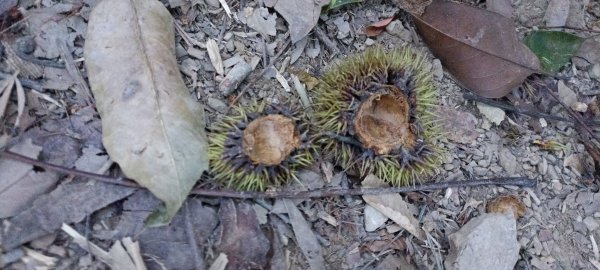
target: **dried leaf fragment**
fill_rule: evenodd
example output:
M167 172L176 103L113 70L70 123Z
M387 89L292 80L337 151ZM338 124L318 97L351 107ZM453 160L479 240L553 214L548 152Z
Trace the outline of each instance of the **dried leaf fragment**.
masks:
M417 30L432 52L463 87L479 95L489 98L496 98L503 97L520 84L531 74L539 70L539 60L527 47L520 42L516 34L514 23L509 19L497 13L458 3L435 0L425 11L422 16L413 16Z
M370 37L377 36L382 33L389 24L395 19L396 19L396 15L392 17L388 18L371 24L366 27L364 31L366 35Z
M413 215L409 208L408 209L409 204L405 202L399 194L387 194L383 195L362 195L363 199L369 205L376 209L412 234L417 238L421 240L425 240L425 232L420 228L418 220ZM371 174L364 179L362 183L363 187L381 187L384 183L382 180Z
M168 223L180 207L194 184L208 166L202 107L192 99L181 77L174 53L175 49L173 19L163 4L158 1L130 0L105 0L98 3L90 15L85 50L85 57L90 83L102 121L104 145L111 159L118 163L125 174L147 188L165 203L165 208L148 219L149 225L162 225Z
M218 45L215 40L211 39L207 39L206 46L209 57L212 64L218 74L223 75L224 73L224 65L222 59L220 55L220 51Z

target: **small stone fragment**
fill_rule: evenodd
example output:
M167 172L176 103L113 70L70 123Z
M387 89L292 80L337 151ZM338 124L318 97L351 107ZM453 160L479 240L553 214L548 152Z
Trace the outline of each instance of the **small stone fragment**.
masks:
M505 17L510 18L512 17L513 9L510 0L487 0L486 3L486 9L490 11L495 12L504 16Z
M577 95L567 86L565 84L562 80L559 80L557 85L558 89L558 95L560 100L568 106L570 106L575 102L577 101Z
M477 121L476 117L469 113L457 110L452 107L448 106L439 106L437 112L438 115L440 115L442 122L442 129L447 132L447 138L452 141L465 144L469 144L476 140L479 134L476 130L476 125Z
M593 231L597 229L600 225L599 222L593 217L589 216L585 218L584 217L583 222L589 231Z
M412 35L410 31L404 27L401 21L399 20L395 20L386 26L386 32L387 32L391 35L399 37L402 40L407 42L408 43L412 42Z
M232 94L234 90L236 90L241 82L251 73L252 67L245 61L241 61L235 65L229 72L219 86L219 90L226 96Z
M388 217L384 215L380 212L371 206L370 205L366 205L364 209L364 219L365 229L367 232L371 232L376 230L384 224L388 219Z
M505 113L502 109L495 107L490 106L486 104L481 103L477 103L477 107L482 115L491 122L499 126L502 121L503 121L505 117Z
M574 111L581 112L586 112L588 108L588 105L584 103L580 102L575 102L570 106Z
M516 157L511 153L509 149L503 148L499 153L499 163L505 170L509 175L513 175L516 171L517 165Z
M544 16L544 20L547 27L562 27L566 24L569 14L569 1L561 0L550 0L548 7Z
M442 79L444 74L443 72L443 68L440 60L438 59L434 59L432 62L432 67L431 71L435 80L440 80Z
M450 246L450 251L444 264L446 269L477 270L483 269L490 270L512 270L519 258L519 253L520 245L517 239L516 221L511 215L497 214L484 214L471 220L457 232L449 236Z
M213 98L208 98L207 101L207 105L211 108L221 113L226 113L228 106L225 102L219 99Z
M337 18L332 22L336 25L338 31L337 34L337 39L343 39L347 37L350 33L350 27L349 23L346 20L345 21L343 16L341 16Z

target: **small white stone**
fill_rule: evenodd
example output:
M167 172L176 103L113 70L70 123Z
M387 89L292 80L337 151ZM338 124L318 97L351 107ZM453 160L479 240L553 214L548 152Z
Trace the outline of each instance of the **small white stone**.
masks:
M595 63L592 68L588 71L590 78L598 80L600 80L600 65L599 63Z
M544 128L548 126L547 122L544 118L540 118L539 121L541 127Z
M384 215L380 212L374 208L369 205L366 205L364 209L364 219L365 229L367 232L371 232L376 230L384 224L388 219L388 217Z
M600 225L595 219L594 217L589 216L583 219L583 223L585 224L588 229L588 230L593 231L599 227Z
M584 103L580 102L573 102L575 103L571 104L571 109L578 112L586 112L588 108L588 105Z

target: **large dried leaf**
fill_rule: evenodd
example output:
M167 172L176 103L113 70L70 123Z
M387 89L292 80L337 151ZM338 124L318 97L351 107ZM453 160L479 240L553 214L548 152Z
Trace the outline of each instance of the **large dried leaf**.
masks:
M144 186L165 203L165 207L159 214L151 216L148 221L149 225L162 225L169 222L207 166L206 147L202 107L190 96L180 74L174 54L174 38L173 19L164 6L157 0L103 0L91 12L85 49L85 56L89 79L103 124L103 143L112 160L118 163L126 175Z
M436 0L427 8L422 16L415 16L415 23L419 33L434 55L439 58L445 67L463 87L479 95L490 98L498 98L506 95L514 88L521 84L528 76L539 69L539 60L527 47L520 42L516 34L513 22L509 19L496 13L458 3Z

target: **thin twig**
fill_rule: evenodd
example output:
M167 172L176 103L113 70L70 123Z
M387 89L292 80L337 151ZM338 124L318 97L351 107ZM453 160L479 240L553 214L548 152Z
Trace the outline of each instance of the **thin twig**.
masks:
M540 84L546 91L549 94L570 114L585 131L587 131L591 136L597 140L599 139L598 137L590 128L584 121L580 115L576 113L568 106L561 100L560 100L558 96L556 96L549 87L544 84Z
M5 150L6 151L0 152L0 156L24 163L40 167L49 170L61 173L83 177L103 182L119 185L136 188L140 186L131 179L123 178L116 178L105 175L82 171L76 170L53 164L41 161L24 156L20 154Z
M253 192L226 190L218 190L199 188L193 189L189 194L211 197L223 197L244 199L261 198L282 198L301 199L325 197L365 195L376 195L394 193L403 193L419 191L430 191L451 188L483 186L488 185L505 185L525 187L532 187L536 185L536 181L525 177L507 177L505 178L475 179L464 181L455 181L432 183L427 183L418 185L402 187L378 188L358 188L354 189L340 188L331 188L309 191L299 191L277 190L262 192ZM40 161L12 152L6 151L0 152L0 156L46 169L68 174L75 175L108 183L138 188L143 188L130 179L124 178L113 178L109 176L76 170Z
M574 30L578 31L596 33L600 33L600 30L588 29L581 28L577 27L563 26L538 26L539 29L563 29Z
M464 93L462 97L468 100L483 103L490 106L499 108L521 114L527 115L532 117L541 118L558 121L572 123L576 123L576 120L571 119L549 114L518 108L514 106L489 99L478 96L468 93ZM600 126L600 121L593 120L585 123L592 126Z
M257 198L280 198L301 199L325 197L368 195L377 195L393 193L404 193L420 191L429 191L440 190L449 188L472 187L490 185L505 185L525 187L533 187L537 184L535 180L530 179L526 177L508 177L504 178L477 179L461 181L455 181L432 183L426 183L412 186L381 188L357 188L353 189L333 188L328 188L310 191L289 191L283 190L260 192L247 192L220 190L194 189L191 194L213 197L224 197L244 199Z
M30 89L36 90L39 92L40 92L44 89L42 89L42 85L35 81L28 79L20 77L18 77L18 78L23 86ZM0 80L6 79L12 76L12 75L1 72L0 73Z

